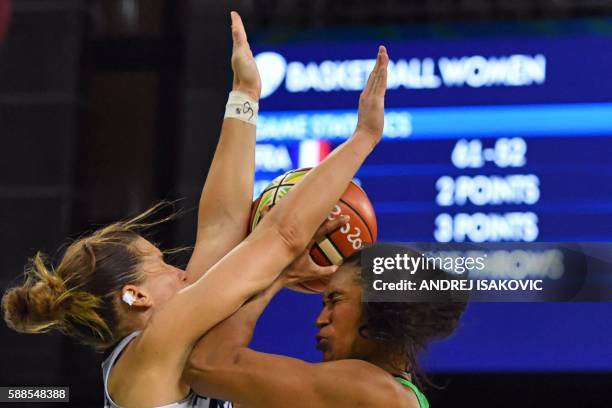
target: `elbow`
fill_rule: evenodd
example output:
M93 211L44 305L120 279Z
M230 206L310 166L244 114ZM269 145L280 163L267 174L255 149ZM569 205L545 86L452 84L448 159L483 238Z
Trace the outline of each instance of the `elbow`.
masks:
M214 365L212 361L204 355L196 350L189 357L186 366L186 373L189 378L202 378L204 379L211 375L212 372L214 372Z
M195 390L199 393L205 394L206 390L197 389L197 384L206 383L213 377L213 372L208 366L204 366L190 359L185 367L183 371L182 378L187 384L190 384L191 388Z
M192 357L191 356L188 360L187 364L186 364L182 374L182 378L184 382L190 385L191 389L199 394L206 395L212 391L208 388L215 378L216 366L202 359Z
M205 380L211 378L222 369L226 369L231 363L237 359L238 350L218 351L214 353L206 353L195 350L189 357L186 367L186 373L189 378L197 378L200 380Z
M230 352L220 354L216 352L214 357L210 356L206 357L193 352L189 358L182 374L182 379L196 392L201 395L212 395L219 391L217 387L222 378L231 378L236 376L243 372L241 362L244 349L235 349Z

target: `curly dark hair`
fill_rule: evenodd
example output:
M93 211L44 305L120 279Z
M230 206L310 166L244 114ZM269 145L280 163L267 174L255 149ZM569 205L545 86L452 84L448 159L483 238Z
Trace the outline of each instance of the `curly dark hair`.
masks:
M399 371L409 372L418 385L419 377L425 378L418 368L417 355L426 348L431 341L438 339L443 339L451 335L457 327L461 316L467 306L467 301L458 301L454 302L363 302L364 325L360 327L360 335L365 338L382 343L393 355L404 356L407 364L403 367L394 367ZM344 265L353 266L361 268L361 251L358 251L344 261ZM360 274L354 274L359 284L364 284ZM410 256L418 256L419 254L412 250L406 249Z

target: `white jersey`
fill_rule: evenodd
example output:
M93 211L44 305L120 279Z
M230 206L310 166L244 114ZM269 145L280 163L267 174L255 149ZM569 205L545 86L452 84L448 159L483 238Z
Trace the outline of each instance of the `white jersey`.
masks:
M115 363L121 353L129 343L133 339L140 334L140 331L135 331L121 340L102 364L102 368L104 389L104 408L122 408L113 401L108 392L108 379ZM158 408L232 408L233 406L231 402L217 400L201 396L191 391L184 399L170 404L157 407Z

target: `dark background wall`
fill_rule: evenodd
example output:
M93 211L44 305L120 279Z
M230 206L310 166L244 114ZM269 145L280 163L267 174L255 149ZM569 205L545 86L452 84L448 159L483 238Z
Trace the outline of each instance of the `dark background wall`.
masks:
M255 0L232 1L224 0L11 0L12 16L7 38L0 46L0 241L0 285L5 288L18 283L26 259L39 250L54 256L67 237L74 237L84 230L139 212L158 200L184 198L180 206L188 211L179 221L159 232L157 239L167 246L189 245L194 238L196 202L217 140L225 99L231 83L229 21L230 6L241 12L249 30L273 26L299 27L424 22L525 19L611 14L612 2L592 0L520 1L454 0L423 1ZM446 386L446 390L429 392L434 406L548 406L555 401L560 406L612 406L607 386L612 380L607 374L530 375L497 373L477 376L456 374L433 376L434 383ZM0 386L63 385L71 386L71 407L101 406L100 355L66 338L51 334L36 336L17 335L0 323Z
M2 142L0 153L0 241L4 252L0 260L0 280L3 287L16 282L25 259L39 249L52 253L71 230L74 195L75 146L80 106L80 88L79 84L83 23L83 5L75 2L25 2L13 2L10 28L6 42L0 46L0 135ZM10 332L2 325L1 333L2 357L1 384L55 384L73 376L63 357L72 348L58 336L23 336Z

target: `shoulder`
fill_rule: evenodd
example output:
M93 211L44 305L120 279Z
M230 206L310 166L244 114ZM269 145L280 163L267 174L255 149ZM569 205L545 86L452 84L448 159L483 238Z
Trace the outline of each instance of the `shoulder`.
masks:
M372 406L391 406L405 408L419 408L418 400L414 392L399 384L388 372L377 366L362 360L348 359L328 362L318 364L318 374L315 382L319 392L328 394L333 393L336 398L343 403L351 400L354 405L367 404L372 404Z
M123 350L117 355L113 366L108 368L106 385L108 396L121 405L125 405L126 401L141 401L145 404L150 403L156 403L150 398L166 400L182 400L190 389L177 378L181 377L177 375L171 370L165 369L154 361L149 353L142 352L142 342L146 334L146 329L130 339L129 343L123 345ZM156 395L150 394L151 386L157 389Z

